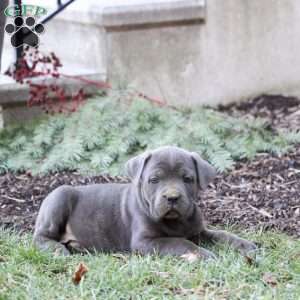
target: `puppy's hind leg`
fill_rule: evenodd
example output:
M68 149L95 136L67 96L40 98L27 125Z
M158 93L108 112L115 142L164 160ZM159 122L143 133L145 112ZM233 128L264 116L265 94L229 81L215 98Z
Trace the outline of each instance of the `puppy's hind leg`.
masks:
M41 250L48 250L52 251L56 254L69 255L70 251L60 242L62 237L65 232L68 219L76 203L76 196L73 187L63 186L58 188L48 195L42 204L39 212L35 227L33 241L37 248Z
M53 251L55 255L61 255L66 256L70 255L70 251L61 243L56 241L41 234L37 234L35 235L34 236L34 243L36 246L38 248L43 251Z

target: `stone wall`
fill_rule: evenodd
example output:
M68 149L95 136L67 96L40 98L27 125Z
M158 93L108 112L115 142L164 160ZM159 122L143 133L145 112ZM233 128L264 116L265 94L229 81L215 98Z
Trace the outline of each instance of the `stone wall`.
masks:
M175 13L177 5L194 6L194 14L188 9L179 21L176 14L172 22L172 15L167 15L169 22L156 21L156 12L160 10L158 2L151 6L140 6L140 12L138 17L133 14L134 6L111 8L104 9L104 25L107 29L108 61L108 74L110 79L125 80L134 85L140 90L150 95L166 99L173 104L180 105L200 105L205 104L212 105L237 101L263 93L282 93L300 95L300 2L295 0L230 0L222 1L218 0L196 1L185 0L171 3L170 8ZM150 16L145 24L139 24L144 11ZM198 22L195 22L195 12L198 12ZM152 21L149 12L152 8Z

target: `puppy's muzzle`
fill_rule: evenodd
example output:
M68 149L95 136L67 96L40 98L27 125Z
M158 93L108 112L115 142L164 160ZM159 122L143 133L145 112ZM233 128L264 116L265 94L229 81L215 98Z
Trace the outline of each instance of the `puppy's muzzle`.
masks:
M162 196L165 201L167 201L168 205L173 206L175 206L178 202L182 196L180 192L179 191L174 189L171 189L164 192Z

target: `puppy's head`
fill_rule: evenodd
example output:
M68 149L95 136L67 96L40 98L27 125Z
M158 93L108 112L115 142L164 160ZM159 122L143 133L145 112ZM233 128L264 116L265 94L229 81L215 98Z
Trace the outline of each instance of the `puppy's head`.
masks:
M140 196L140 200L148 215L154 220L172 219L174 220L188 218L194 211L195 200L197 196L199 188L204 190L216 174L215 170L209 163L205 161L196 153L187 151L183 149L175 147L168 146L159 148L153 151L146 152L129 160L125 166L127 174L131 178L138 189Z

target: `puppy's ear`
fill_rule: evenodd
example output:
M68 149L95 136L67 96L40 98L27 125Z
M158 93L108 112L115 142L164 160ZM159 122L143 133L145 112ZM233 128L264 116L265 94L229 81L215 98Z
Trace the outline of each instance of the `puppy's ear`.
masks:
M133 182L137 184L139 183L143 173L143 171L147 162L148 162L151 156L151 153L148 151L132 158L128 161L126 162L125 167L125 172L126 174Z
M214 167L200 157L200 155L195 152L192 152L191 154L194 162L197 174L198 183L201 190L205 190L210 182L214 179L217 173Z

